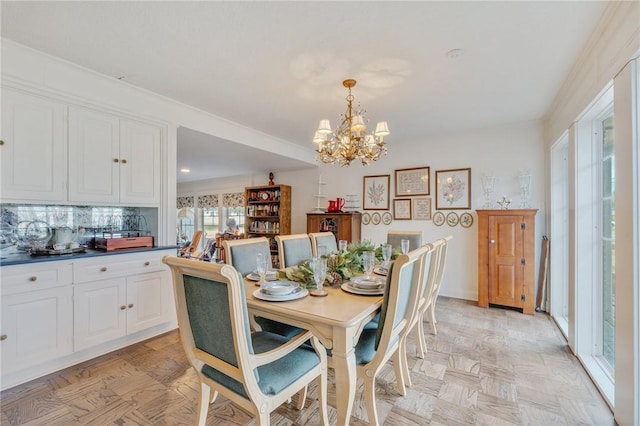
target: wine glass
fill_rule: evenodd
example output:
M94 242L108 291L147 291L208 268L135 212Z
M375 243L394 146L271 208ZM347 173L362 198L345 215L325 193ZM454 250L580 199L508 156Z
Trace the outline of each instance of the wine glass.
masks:
M375 253L372 251L365 251L362 255L362 261L363 267L365 274L366 280L371 280L373 271L375 264Z
M320 257L326 256L327 254L327 246L325 245L319 245L317 248L317 255Z
M390 244L383 244L382 247L382 251L383 263L382 268L387 269L389 268L389 262L391 258L392 254L392 245Z
M258 253L256 256L256 269L257 273L259 276L259 281L257 285L258 285L262 286L265 282L266 275L267 269L267 256L266 256L262 253Z
M327 271L327 259L319 256L312 258L311 265L313 269L313 276L317 288L309 292L312 296L325 296L328 294L323 288L323 284L325 280Z
M401 250L403 254L404 254L408 253L410 246L410 240L406 239L402 239L401 242Z
M347 244L347 240L339 240L339 251L342 252L346 252L348 243Z

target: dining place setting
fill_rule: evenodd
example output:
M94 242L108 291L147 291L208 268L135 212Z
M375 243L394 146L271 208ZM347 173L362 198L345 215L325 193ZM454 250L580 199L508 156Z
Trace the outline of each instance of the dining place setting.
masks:
M306 259L291 267L277 270L270 269L270 257L262 253L256 253L256 269L245 275L246 280L253 281L258 288L251 293L256 299L272 302L284 302L296 300L309 296L316 297L326 297L329 293L324 286L336 287L347 293L362 296L380 296L384 295L387 278L393 259L399 254L409 252L409 240L402 240L399 252L394 253L392 244L380 244L377 249L369 240L350 244L342 240L338 242L336 251L327 253L327 246L318 246L316 256Z

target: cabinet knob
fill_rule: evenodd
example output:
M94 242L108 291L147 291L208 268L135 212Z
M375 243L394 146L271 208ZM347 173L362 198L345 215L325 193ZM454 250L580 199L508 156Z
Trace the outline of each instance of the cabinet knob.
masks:
M492 238L490 241L491 244L494 244L495 242L494 238L493 240Z
M0 341L3 341L7 339L9 337L5 334L1 334L3 335L0 335Z
M128 305L128 308L133 308L134 304L133 305L132 303Z
M145 261L144 264L144 266L149 266L150 265L150 261Z
M119 159L115 158L113 160L114 163L118 163L119 161Z
M5 141L4 143L4 140L0 140L0 146L4 145Z
M126 159L122 159L119 161L123 164L126 164L127 162L127 160Z
M125 310L126 309L126 305L121 305L120 308L120 310Z
M29 281L34 282L37 280L37 276L31 276L30 278L29 276Z
M102 272L106 272L108 268L106 267L101 267L100 270Z

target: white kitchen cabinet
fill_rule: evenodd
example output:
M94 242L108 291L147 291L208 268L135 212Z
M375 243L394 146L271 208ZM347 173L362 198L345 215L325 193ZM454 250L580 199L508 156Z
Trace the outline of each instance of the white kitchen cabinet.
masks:
M1 371L3 375L45 363L49 360L71 354L73 350L73 310L71 276L71 264L59 262L51 262L45 264L23 265L4 267L0 269L2 280L2 290L0 334Z
M67 171L66 106L55 101L2 87L2 132L0 150L1 178L1 189L2 201L65 201L67 196Z
M164 255L175 255L175 248L89 257L60 258L60 260L0 266L1 317L0 322L0 387L5 389L63 368L101 355L171 330L177 326L170 270L161 262Z
M144 330L171 320L171 301L169 292L171 284L165 271L136 275L125 278L112 279L83 284L74 285L74 350L77 351Z
M126 335L126 278L117 278L119 279L106 280L74 286L74 350L78 351Z
M74 350L77 351L94 346L171 321L175 319L171 278L167 267L161 263L161 255L153 251L122 256L118 255L93 258L79 261L74 264Z
M78 107L69 107L69 201L81 202L134 205L158 205L160 201L161 128L154 125L121 118L110 114Z

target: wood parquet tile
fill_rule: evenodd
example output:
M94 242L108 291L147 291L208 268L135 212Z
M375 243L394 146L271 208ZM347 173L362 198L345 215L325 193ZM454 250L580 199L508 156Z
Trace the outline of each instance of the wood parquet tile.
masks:
M428 353L424 359L416 358L415 338L410 335L408 350L412 384L403 398L398 392L392 365L385 366L376 383L377 407L380 420L388 426L441 425L451 426L554 425L583 425L606 426L615 424L611 412L577 360L570 354L560 333L546 314L524 315L510 310L478 308L473 302L440 297L437 305L438 335L427 334ZM192 425L196 414L199 386L196 375L189 365L183 352L178 332L174 331L52 374L0 393L0 425L68 426L73 425L140 425L159 426ZM319 426L317 390L314 384L310 388L304 410L295 410L295 403L282 405L271 416L271 424L279 426ZM220 396L209 410L208 425L236 426L255 425L252 415ZM351 426L368 425L362 393L362 384L358 383ZM332 424L336 423L334 378L329 370L329 416Z

